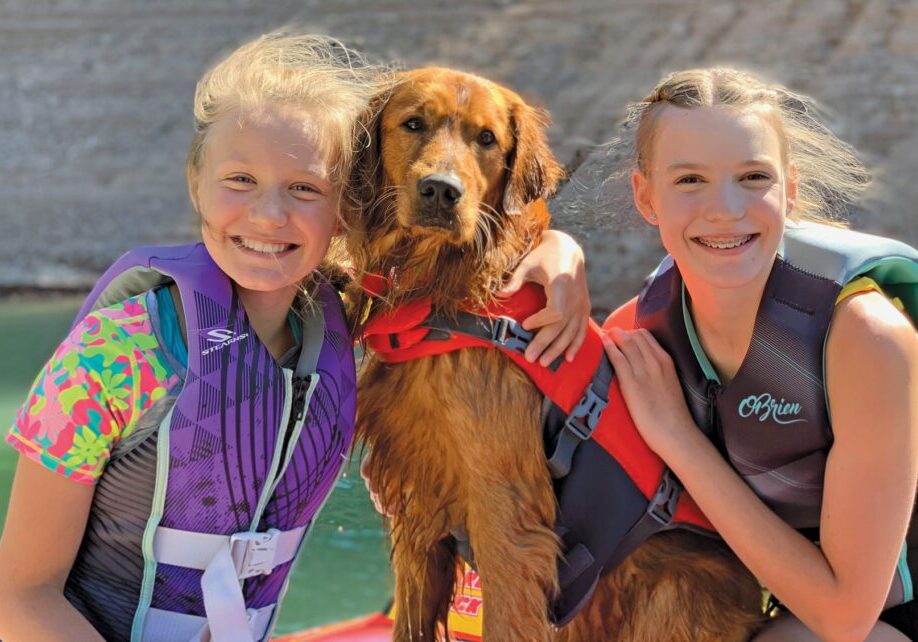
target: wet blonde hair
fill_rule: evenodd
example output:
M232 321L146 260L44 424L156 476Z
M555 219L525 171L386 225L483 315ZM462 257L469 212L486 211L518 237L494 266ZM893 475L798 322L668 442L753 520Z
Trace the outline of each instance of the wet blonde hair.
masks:
M194 99L194 132L185 165L186 176L193 207L198 210L195 194L195 181L205 154L208 134L213 124L229 112L256 114L266 108L282 108L310 120L316 131L315 144L319 145L328 162L330 181L337 191L339 221L344 224L341 212L343 189L355 156L360 119L373 97L392 81L389 67L371 64L362 56L331 37L301 33L287 29L269 33L244 44L225 57L203 75L197 84ZM344 277L341 266L347 259L343 241L334 238L318 270L334 280ZM304 280L301 305L309 305L314 282L309 276Z
M207 71L197 84L194 99L194 133L185 166L187 179L192 190L195 173L200 169L210 127L223 115L234 110L255 113L267 107L289 108L314 121L319 133L316 143L323 146L330 169L330 181L340 190L348 176L355 145L355 124L378 88L377 82L385 77L384 68L370 64L359 54L331 37L276 31L245 43Z
M855 202L870 182L870 175L852 147L835 136L824 123L823 113L813 99L793 92L780 84L768 83L745 71L719 67L679 71L667 76L639 103L630 106L627 126L634 129L634 163L640 171L649 176L650 157L658 119L663 107L669 105L685 109L715 106L762 109L771 117L781 141L783 160L786 170L792 164L797 168L798 192L793 214L797 218L826 222L838 222L846 217L849 205Z

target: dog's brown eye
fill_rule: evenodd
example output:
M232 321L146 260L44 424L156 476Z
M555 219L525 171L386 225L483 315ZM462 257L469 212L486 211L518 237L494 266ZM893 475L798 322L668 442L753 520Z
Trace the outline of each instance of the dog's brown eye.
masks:
M479 144L485 147L489 147L493 145L496 141L495 135L492 131L488 130L484 130L479 133L477 140Z
M423 123L420 118L413 117L403 122L402 127L409 131L416 132L423 130Z

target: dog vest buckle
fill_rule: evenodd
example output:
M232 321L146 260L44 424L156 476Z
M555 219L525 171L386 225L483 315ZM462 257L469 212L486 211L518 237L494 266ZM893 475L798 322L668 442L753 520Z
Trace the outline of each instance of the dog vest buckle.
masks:
M568 416L565 422L565 429L569 429L582 441L588 440L598 424L601 414L609 403L604 399L590 386L586 391L584 395Z
M491 329L491 341L497 346L518 354L523 354L534 336L534 333L526 330L515 320L509 317L502 316L494 319Z
M668 526L672 523L681 491L681 485L673 475L671 471L667 468L664 472L659 486L647 509L647 514L663 526Z

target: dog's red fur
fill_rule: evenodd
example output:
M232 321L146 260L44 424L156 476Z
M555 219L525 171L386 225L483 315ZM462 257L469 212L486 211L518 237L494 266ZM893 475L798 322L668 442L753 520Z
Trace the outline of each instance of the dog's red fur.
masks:
M746 640L759 619L761 596L757 583L720 542L683 532L654 537L603 579L592 601L569 626L555 634L547 621L547 602L557 590L558 541L552 530L556 505L545 461L540 424L540 396L526 376L496 350L470 349L398 364L386 364L370 356L360 375L358 435L371 449L366 471L383 504L392 510L392 560L396 581L396 641L432 640L442 633L454 585L457 557L449 532L458 525L467 528L482 581L485 607L484 639L488 641L575 640ZM403 74L364 124L370 140L358 157L349 196L353 204L347 247L357 270L391 277L388 295L372 302L359 288L350 293L362 321L401 302L427 297L441 314L453 314L461 304L486 304L526 252L536 243L550 221L544 200L563 174L545 142L546 114L527 105L516 93L481 78L446 69L423 69ZM465 191L452 208L434 214L419 193L418 182L431 174L457 177Z

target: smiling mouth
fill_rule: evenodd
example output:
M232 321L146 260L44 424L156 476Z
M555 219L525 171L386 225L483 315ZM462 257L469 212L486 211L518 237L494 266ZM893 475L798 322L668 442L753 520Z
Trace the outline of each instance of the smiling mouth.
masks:
M281 254L300 247L295 244L279 243L268 243L239 236L234 236L230 238L237 247L267 255L272 255Z
M723 236L713 237L707 237L701 236L692 238L692 240L701 245L708 248L720 250L726 250L738 248L748 244L760 235L757 234L747 234L728 237Z

